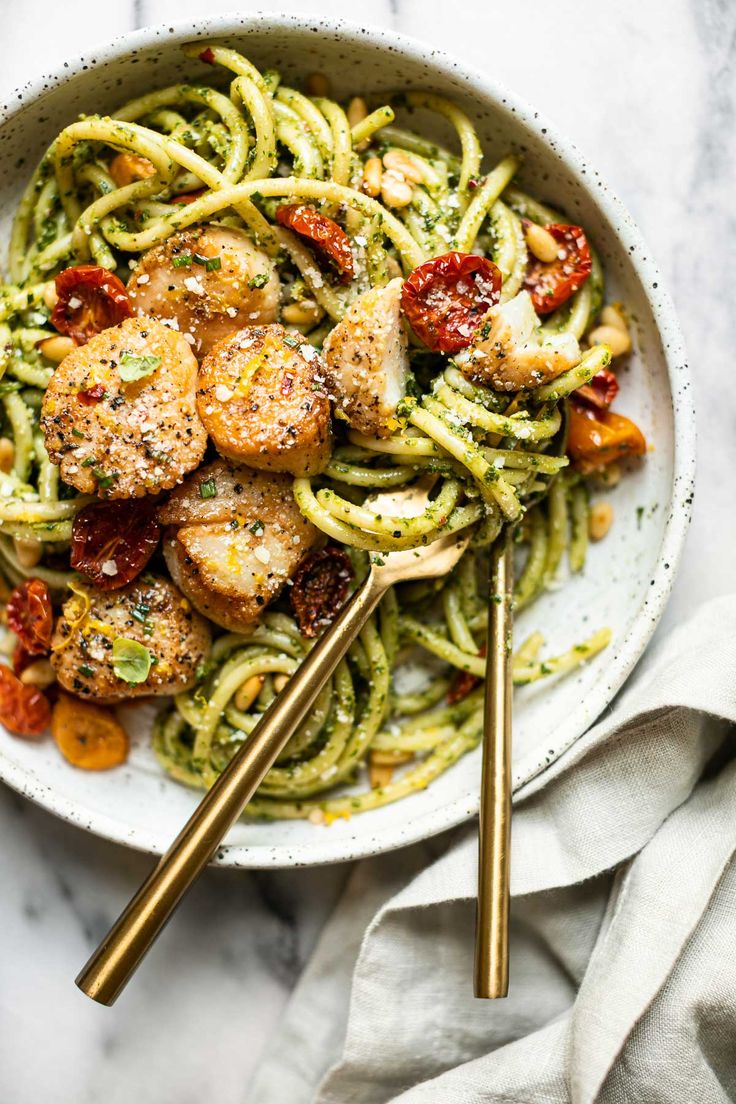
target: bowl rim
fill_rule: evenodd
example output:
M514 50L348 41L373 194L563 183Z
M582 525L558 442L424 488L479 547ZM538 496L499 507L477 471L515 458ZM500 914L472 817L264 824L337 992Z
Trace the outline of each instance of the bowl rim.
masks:
M61 62L51 73L34 78L15 90L11 99L0 107L0 129L32 103L41 100L93 65L98 67L160 42L173 46L191 38L216 39L249 31L321 32L339 35L348 46L357 45L408 57L491 99L496 109L525 126L554 151L574 181L593 198L619 240L626 246L629 260L645 294L663 347L673 411L673 464L670 506L650 587L628 633L621 639L616 653L587 698L590 721L559 746L555 762L583 735L614 697L643 654L666 607L676 575L690 520L695 471L695 412L693 404L676 401L676 395L691 387L685 347L673 304L641 233L626 208L578 149L545 116L496 79L485 76L466 62L417 38L373 25L361 26L348 20L311 14L256 12L245 15L230 11L206 18L169 21L131 31L91 49L76 60ZM463 794L439 808L432 809L406 823L390 825L359 840L336 833L316 832L309 845L291 842L286 846L224 844L213 858L214 865L247 869L311 866L358 859L415 843L458 825L479 811L477 795ZM81 811L76 803L6 759L0 751L0 780L60 818L110 841L152 854L163 851L153 832L127 828L116 818ZM528 758L515 767L514 794L533 782L550 764L543 756L535 766Z

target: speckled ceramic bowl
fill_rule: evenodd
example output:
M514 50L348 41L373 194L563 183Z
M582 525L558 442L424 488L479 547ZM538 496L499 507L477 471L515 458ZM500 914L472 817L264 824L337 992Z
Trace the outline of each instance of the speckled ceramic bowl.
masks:
M296 85L312 70L329 72L340 96L406 87L427 89L454 97L475 120L490 164L511 147L524 154L523 185L585 226L601 253L613 294L626 302L636 321L636 352L623 379L620 406L640 424L655 449L610 495L617 521L608 539L592 548L585 574L546 596L518 618L518 637L541 628L551 652L562 650L599 625L610 625L615 635L611 647L573 677L526 688L515 697L514 780L518 791L570 747L609 703L644 650L667 601L689 519L694 467L694 421L683 348L673 309L636 227L593 168L517 97L440 52L395 34L306 17L249 15L153 28L131 34L22 88L0 117L0 234L7 241L9 217L36 162L57 132L80 112L109 112L131 97L175 81L213 80L213 69L184 60L178 46L192 39L220 39L240 50L260 66L275 66ZM109 839L151 852L162 852L195 805L196 795L163 776L149 748L146 720L139 711L131 715L135 747L125 768L96 776L66 766L51 742L35 745L0 732L0 775L9 784L60 817ZM352 859L407 844L457 824L478 810L479 752L464 758L424 792L387 807L325 828L306 822L238 823L216 858L221 866L289 866Z

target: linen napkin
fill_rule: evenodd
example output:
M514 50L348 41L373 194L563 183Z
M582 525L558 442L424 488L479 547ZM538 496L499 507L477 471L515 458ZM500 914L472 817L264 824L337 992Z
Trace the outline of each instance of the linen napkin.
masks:
M711 602L646 655L612 709L559 760L515 795L512 848L511 985L507 1001L474 1001L471 988L477 849L474 824L421 845L358 864L290 1001L277 1035L246 1096L248 1104L485 1104L492 1102L706 1104L736 1099L736 772L731 726L736 719L736 595Z

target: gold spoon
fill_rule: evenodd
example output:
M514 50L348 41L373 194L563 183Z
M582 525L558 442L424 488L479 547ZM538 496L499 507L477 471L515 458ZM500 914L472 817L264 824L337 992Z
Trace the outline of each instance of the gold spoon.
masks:
M388 589L397 582L442 576L452 569L468 545L469 534L461 532L443 537L425 546L404 551L371 554L369 574L343 608L333 625L324 633L195 810L189 820L81 971L75 982L90 998L108 1006L113 1003L178 905L182 897L202 871L317 698L320 691ZM428 487L419 486L373 497L366 505L377 512L409 517L422 513L428 501Z

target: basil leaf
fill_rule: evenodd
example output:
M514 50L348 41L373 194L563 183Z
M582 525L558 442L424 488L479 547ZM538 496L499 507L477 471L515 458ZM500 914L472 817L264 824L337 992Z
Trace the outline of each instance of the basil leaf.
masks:
M160 356L149 355L139 356L123 351L118 367L120 377L125 382L131 382L145 377L149 375L160 366L162 360Z
M118 637L113 641L112 650L112 664L115 675L120 679L130 684L140 684L146 680L150 671L152 663L151 654L147 648L135 640L123 637Z

